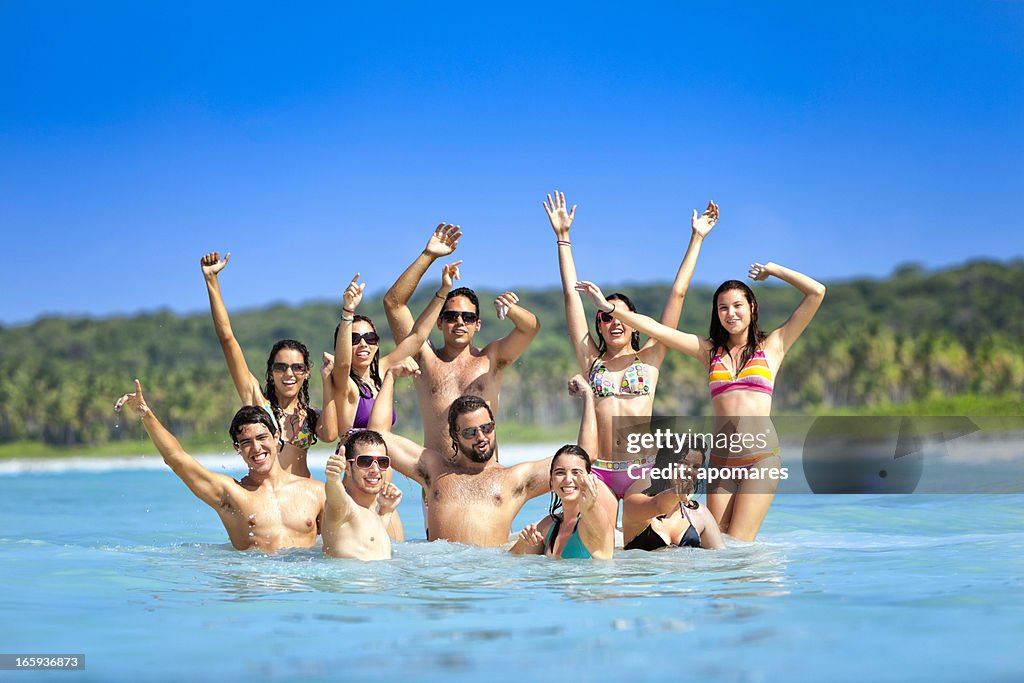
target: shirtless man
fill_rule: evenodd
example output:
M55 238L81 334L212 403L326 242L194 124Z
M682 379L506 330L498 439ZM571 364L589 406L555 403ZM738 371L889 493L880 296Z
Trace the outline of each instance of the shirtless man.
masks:
M518 304L518 296L509 291L494 300L500 316L505 316L516 326L509 334L481 349L472 345L473 337L481 328L479 302L473 290L463 287L448 291L437 325L443 334L444 345L436 350L428 339L414 357L421 371L414 379L423 426L425 448L453 456L451 439L446 428L446 418L453 401L464 394L481 397L495 414L498 410L499 394L505 368L519 358L540 329L538 318ZM441 224L437 227L424 250L399 278L384 296L385 312L396 344L400 344L411 332L414 322L408 303L425 272L435 260L454 252L461 233L458 226Z
M428 540L440 539L481 546L501 546L508 542L513 520L526 501L549 491L548 475L552 458L505 467L496 461L497 442L493 412L484 400L475 396L461 396L453 402L447 416L448 444L444 452L422 446L390 432L395 376L407 376L416 372L410 358L392 367L385 376L370 418L369 429L378 431L384 439L395 470L423 485L428 501ZM585 397L585 411L593 411L593 397Z
M390 468L390 461L384 441L378 433L371 431L360 431L352 433L337 453L329 457L326 466L326 498L322 530L324 553L329 556L362 560L391 559L391 544L387 527L403 495L398 487L384 479L383 472Z
M324 487L320 482L286 472L278 462L280 436L269 414L262 408L251 406L242 407L233 418L229 431L236 450L246 463L249 473L240 480L209 471L184 451L175 437L164 428L145 402L139 380L135 379L135 393L123 395L114 405L118 412L125 404L137 415L166 463L197 497L217 512L233 546L240 551L252 549L269 552L284 548L314 546L325 498Z

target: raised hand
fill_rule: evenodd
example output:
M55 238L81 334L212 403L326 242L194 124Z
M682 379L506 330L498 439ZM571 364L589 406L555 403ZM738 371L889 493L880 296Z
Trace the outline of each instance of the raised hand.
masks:
M543 545L545 538L539 531L536 524L529 524L519 533L519 540L525 545L529 547L535 547Z
M564 240L568 240L570 227L574 219L576 205L572 206L571 210L566 211L566 204L564 194L556 190L552 194L548 194L546 200L542 204L548 217L557 239Z
M325 475L327 482L338 482L344 473L347 466L345 456L345 450L343 445L337 453L331 455L326 462Z
M516 305L519 300L518 296L513 292L509 291L496 298L494 302L498 319L502 320L505 318L512 306Z
M691 220L691 224L693 232L703 237L708 234L718 221L719 215L719 207L712 201L710 201L704 213L699 216L695 208Z
M449 264L444 265L442 269L442 286L450 290L453 286L454 281L461 279L459 267L463 261L459 260Z
M568 381L568 392L570 396L577 398L584 398L586 392L590 391L590 388L585 378L581 374L577 374Z
M748 272L748 277L755 281L765 281L772 273L771 271L775 264L770 262L767 264L752 263Z
M213 277L226 267L230 256L230 252L226 253L223 259L220 259L220 252L212 252L205 255L201 258L201 267L204 277Z
M356 308L360 303L365 285L365 283L359 284L358 281L360 274L356 274L344 290L343 297L343 305L346 312L354 312Z
M586 512L593 508L597 500L598 493L596 476L591 473L586 473L579 479L580 495L580 508L581 512Z
M323 351L323 354L321 372L322 379L324 383L329 382L334 365L334 355Z
M378 506L378 514L385 515L392 513L397 509L403 495L401 489L391 482L385 482L384 486L378 494L377 500Z
M407 357L391 366L390 371L395 378L406 377L412 377L420 375L420 370L415 360L411 357Z
M459 226L450 224L439 224L430 238L423 252L435 258L449 255L454 252L457 247L458 241L462 234Z
M124 395L115 402L114 410L119 413L126 404L140 419L151 412L147 405L143 396L140 381L135 378L135 393Z
M610 312L614 309L614 305L606 299L598 286L592 282L586 281L581 281L576 283L575 290L587 296L596 306L601 312Z

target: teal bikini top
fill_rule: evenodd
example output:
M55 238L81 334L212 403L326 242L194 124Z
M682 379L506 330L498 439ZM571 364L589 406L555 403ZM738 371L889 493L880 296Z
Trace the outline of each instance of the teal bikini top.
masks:
M578 515L576 521L572 534L566 543L562 551L561 559L590 559L593 557L580 538L578 527L579 521ZM553 551L554 541L557 535L562 522L561 516L554 516L554 522L548 531L545 543L547 549Z

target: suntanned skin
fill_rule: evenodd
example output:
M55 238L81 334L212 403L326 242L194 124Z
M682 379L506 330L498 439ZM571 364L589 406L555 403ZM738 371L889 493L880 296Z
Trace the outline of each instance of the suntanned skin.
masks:
M227 310L220 291L219 274L228 264L230 253L221 258L219 252L211 252L201 257L201 268L207 289L214 327L239 397L247 405L262 406L266 400L260 382L250 371L240 346L233 334ZM280 455L280 464L286 471L305 477L311 477L307 462L307 449L301 449L289 443L306 418L305 410L300 407L299 396L302 384L309 379L310 367L298 375L290 368L282 373L274 372L272 376L279 406L284 414L281 427L284 431L285 446ZM323 409L320 413L316 430L318 440L329 443L338 438L334 385L331 380L334 357L324 352L321 372L323 391ZM280 349L272 361L290 365L304 362L303 355L295 349Z
M389 432L395 376L414 375L414 364L409 360L393 367L386 375L372 412L369 428L380 433L385 440L392 465L399 472L422 484L429 502L428 513L429 540L440 539L480 546L501 546L508 542L513 520L526 501L548 491L548 473L551 458L507 467L501 466L493 456L483 463L474 461L466 453L475 452L482 456L497 449L497 430L488 435L478 431L471 440L458 436L459 451L450 457ZM492 421L485 407L459 416L457 426L459 430L482 425Z
M322 533L324 554L333 557L356 559L365 561L391 558L391 543L387 527L402 497L400 489L384 479L376 462L369 468L360 468L352 461L347 461L343 448L341 453L330 456L326 466L326 497ZM383 447L360 444L358 454L385 456ZM348 473L343 483L341 479L347 468Z
M256 550L267 552L294 547L312 547L315 543L325 499L324 488L320 482L286 472L278 462L278 434L260 423L244 425L238 436L236 449L249 468L249 474L240 480L209 471L184 451L175 437L164 428L145 402L139 380L135 380L136 392L121 397L115 404L115 411L127 406L137 415L166 463L197 497L215 510L223 523L233 547L239 550Z
M691 524L681 512L680 505L688 505L692 499L697 472L703 465L703 453L691 450L681 464L680 473L687 477L675 480L672 486L651 497L643 493L653 482L649 474L632 485L624 498L623 537L625 546L648 526L668 543L677 546ZM726 547L716 520L706 506L700 506L695 509L688 509L687 513L701 537L701 547L707 549L721 549Z
M507 308L506 315L515 328L506 336L481 349L472 345L473 336L482 328L480 320L474 323L437 321L437 327L443 333L444 345L437 349L428 341L421 346L414 358L421 372L414 379L424 430L424 445L429 449L448 455L454 454L447 428L447 412L453 401L463 395L480 396L497 415L500 389L505 369L520 357L540 329L540 325L535 316L518 304L518 298L513 292L506 292L495 301L496 308ZM415 325L407 304L425 272L436 259L453 253L462 234L457 226L441 224L437 228L423 251L386 293L384 303L389 325L396 344L402 344ZM443 310L479 312L468 298L459 296L445 302Z

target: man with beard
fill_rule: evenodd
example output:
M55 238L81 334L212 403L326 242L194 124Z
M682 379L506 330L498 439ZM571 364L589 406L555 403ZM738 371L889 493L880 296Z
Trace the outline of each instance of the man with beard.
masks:
M410 358L388 370L370 416L369 429L378 431L384 439L396 470L423 485L428 501L428 540L440 539L481 546L501 546L508 542L513 520L526 501L549 491L548 479L551 458L505 467L496 461L497 438L493 413L486 401L476 396L461 396L452 403L447 415L448 433L454 455L449 456L390 432L395 377L415 375L418 371ZM585 424L588 414L593 414L593 397L589 391L584 396Z
M401 499L402 493L395 485L384 480L383 474L391 465L384 439L377 432L365 430L352 433L342 448L328 459L326 466L326 499L322 532L324 553L328 556L364 560L390 559L391 555L391 544L387 529L390 520ZM344 484L340 479L344 472Z
M271 552L290 547L309 547L314 545L324 503L324 488L320 482L293 474L283 469L278 461L281 436L269 413L260 407L246 406L240 409L233 418L229 431L236 450L246 463L249 473L240 480L208 470L183 450L177 439L163 427L145 402L139 380L135 379L135 393L123 395L115 404L116 412L126 405L137 415L166 463L197 497L217 512L235 549Z

